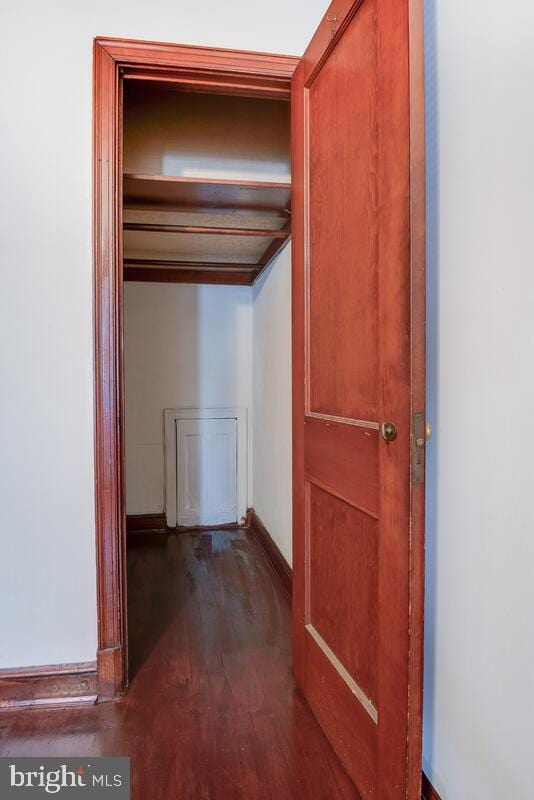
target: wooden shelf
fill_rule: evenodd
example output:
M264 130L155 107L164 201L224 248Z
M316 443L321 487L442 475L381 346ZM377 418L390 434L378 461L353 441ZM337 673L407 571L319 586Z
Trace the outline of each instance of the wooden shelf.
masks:
M123 226L125 231L135 231L168 233L226 235L229 236L248 236L285 239L289 236L289 232L285 230L279 229L243 228L244 227L233 228L217 226L201 225L196 226L176 224L154 223L125 222Z
M204 283L242 285L251 285L261 270L257 264L252 264L213 262L179 261L164 259L146 259L124 258L124 279L128 281L186 283Z
M234 271L248 274L260 271L261 267L256 264L252 264L229 262L217 262L195 261L162 259L124 258L124 267L130 269L156 269L201 271L222 272Z
M238 213L277 212L281 215L287 214L290 202L291 184L287 183L165 176L126 173L124 177L123 195L125 208L174 209L178 210L192 209L208 211L223 210Z
M251 285L287 242L290 236L290 217L291 183L285 183L124 174L124 280L242 284ZM136 216L131 220L128 212Z

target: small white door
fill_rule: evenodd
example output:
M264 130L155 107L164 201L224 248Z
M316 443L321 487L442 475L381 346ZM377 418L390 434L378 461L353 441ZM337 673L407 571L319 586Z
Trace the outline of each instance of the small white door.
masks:
M237 521L237 420L233 417L219 419L176 419L177 489L177 525L182 526L213 525L233 523Z

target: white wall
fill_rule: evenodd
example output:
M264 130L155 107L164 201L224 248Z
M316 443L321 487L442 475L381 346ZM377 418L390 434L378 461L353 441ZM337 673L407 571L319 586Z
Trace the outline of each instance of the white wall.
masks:
M92 0L86 3L69 0L3 0L0 13L2 80L0 84L2 116L2 185L0 213L2 236L2 399L0 437L3 461L0 528L7 540L2 549L2 597L10 612L1 614L0 667L33 665L94 659L96 650L93 459L93 406L91 262L91 134L92 38L97 35L125 37L301 54L328 3L324 0L272 0L268 3L239 0L200 0L193 4L178 0Z
M177 407L200 408L234 406L246 407L251 412L252 398L252 288L245 286L223 286L126 282L125 287L125 399L126 421L126 488L127 514L161 513L165 510L164 483L163 409Z
M292 484L291 467L291 275L290 248L288 246L253 287L207 286L125 283L126 486L127 514L160 513L165 509L164 484L163 409L169 407L208 407L243 406L249 408L249 505L253 505L287 559L291 563Z
M534 437L534 380L531 366L534 349L534 266L532 236L534 213L534 103L534 8L527 0L506 4L492 0L475 0L470 2L427 0L428 183L429 187L429 384L430 416L437 431L429 452L425 730L424 763L442 799L529 800L534 796L532 752L534 629L534 522L532 441Z
M254 493L253 507L290 564L292 553L292 496L291 355L291 251L288 245L253 287L253 417L254 421L253 476Z

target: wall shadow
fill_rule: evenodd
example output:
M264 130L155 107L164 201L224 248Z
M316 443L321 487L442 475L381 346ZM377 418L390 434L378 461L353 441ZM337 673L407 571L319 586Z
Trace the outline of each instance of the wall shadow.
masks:
M424 683L423 760L425 770L431 778L434 750L435 669L437 624L436 613L438 543L439 415L439 184L439 106L437 52L437 0L424 0L425 22L425 91L426 113L426 217L427 321L427 418L433 425L433 436L427 447L426 496L426 557L425 580L425 660Z

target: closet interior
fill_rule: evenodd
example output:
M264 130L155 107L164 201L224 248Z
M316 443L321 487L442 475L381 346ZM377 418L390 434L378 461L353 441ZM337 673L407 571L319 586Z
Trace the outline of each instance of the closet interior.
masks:
M290 419L290 265L287 257L268 268L288 242L291 230L290 98L256 96L187 90L183 84L133 78L123 81L123 224L126 501L128 519L155 516L167 530L240 523L254 499L252 495L254 463L268 479L265 493L277 494L276 481L291 481L280 459L290 462L290 437L284 427L284 443L277 449L272 442L279 438L275 426ZM268 349L276 342L276 365ZM273 422L274 403L283 408ZM270 442L262 444L268 430ZM257 422L257 437L251 430Z
M288 241L291 228L290 138L290 103L285 100L184 91L182 85L127 79L124 91L123 146L123 252L125 281L252 285Z

